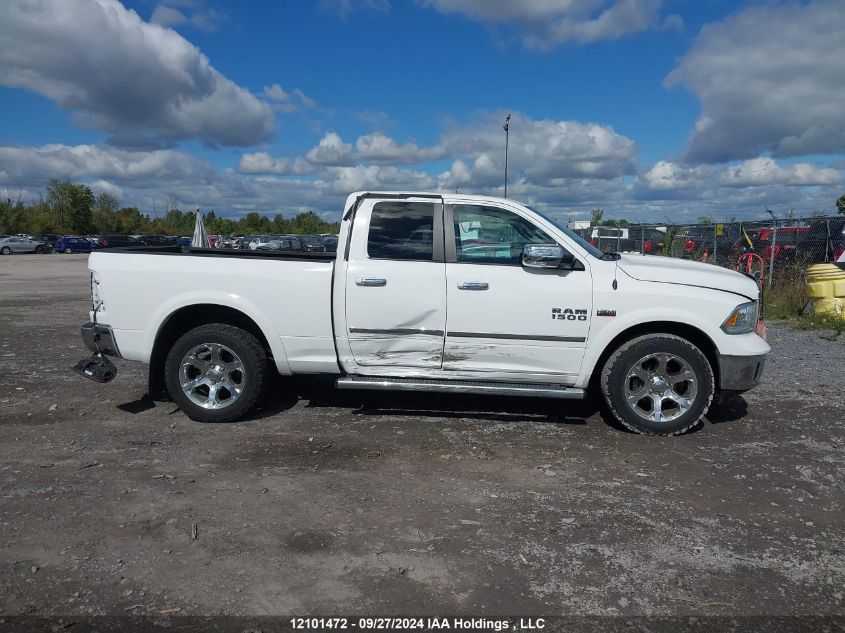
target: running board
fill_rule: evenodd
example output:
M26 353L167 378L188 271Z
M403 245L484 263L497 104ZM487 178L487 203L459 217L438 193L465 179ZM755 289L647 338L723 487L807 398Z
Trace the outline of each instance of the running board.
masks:
M583 399L587 396L585 390L554 384L539 384L446 380L357 376L339 377L336 382L337 389L362 390L408 391L468 394L480 394L510 396L527 396L563 399Z

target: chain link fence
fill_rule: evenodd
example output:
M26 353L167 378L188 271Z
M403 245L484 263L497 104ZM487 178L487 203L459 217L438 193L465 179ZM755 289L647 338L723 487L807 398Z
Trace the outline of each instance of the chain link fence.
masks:
M681 258L710 263L731 268L738 268L751 273L769 285L779 276L795 274L813 264L835 261L845 250L845 216L832 216L781 220L749 221L708 224L640 224L623 227L595 226L575 230L602 251L632 252Z

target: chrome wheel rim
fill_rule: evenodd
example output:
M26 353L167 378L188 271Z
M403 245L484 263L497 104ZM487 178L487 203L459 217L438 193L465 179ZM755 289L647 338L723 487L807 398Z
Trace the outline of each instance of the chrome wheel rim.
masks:
M185 396L193 403L203 408L216 410L228 407L238 400L242 393L245 383L245 375L243 362L231 348L218 343L207 343L196 346L186 353L181 361L179 373L180 385Z
M655 353L645 356L631 366L626 376L625 385L625 400L629 408L638 416L651 422L669 422L678 418L690 410L696 399L698 382L695 373L689 363L678 356L668 353Z

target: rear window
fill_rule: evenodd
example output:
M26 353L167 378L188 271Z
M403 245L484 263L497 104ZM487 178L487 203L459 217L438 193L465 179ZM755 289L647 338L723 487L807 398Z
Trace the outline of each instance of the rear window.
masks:
M371 214L367 246L368 257L382 259L428 261L433 261L434 216L435 208L434 203L416 202L390 202L377 202Z

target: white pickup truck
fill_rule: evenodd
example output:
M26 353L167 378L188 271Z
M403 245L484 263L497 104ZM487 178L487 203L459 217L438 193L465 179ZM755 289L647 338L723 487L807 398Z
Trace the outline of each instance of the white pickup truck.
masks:
M334 374L339 389L403 390L580 399L592 388L602 393L610 410L627 427L642 434L679 435L700 421L716 394L748 390L759 382L769 347L760 335L758 286L751 277L712 265L654 256L605 254L541 212L513 200L469 195L361 192L350 195L344 209L336 254L146 247L92 253L89 262L92 297L91 321L82 327L83 340L94 354L84 375L104 381L115 374L95 365L112 365L103 354L149 363L151 393L167 393L194 421L232 421L246 415L263 396L271 374Z

